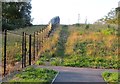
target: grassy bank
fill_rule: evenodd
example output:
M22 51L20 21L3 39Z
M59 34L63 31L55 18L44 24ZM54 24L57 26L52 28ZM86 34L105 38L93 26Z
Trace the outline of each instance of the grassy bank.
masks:
M36 68L30 67L28 68L27 68L20 73L15 75L10 81L10 83L20 82L20 84L25 83L23 82L28 82L30 84L30 83L41 84L50 84L57 73L56 71L52 70L44 69L40 68Z
M88 25L90 26L86 28L86 26L85 25L75 26L77 25L72 25L70 26L61 26L61 32L59 36L60 36L59 40L57 44L54 49L58 49L56 50L60 52L54 52L53 51L52 55L48 55L45 53L42 55L37 64L45 64L45 62L50 62L51 65L57 65L77 67L83 67L100 68L109 68L116 69L120 68L120 66L118 66L119 62L118 55L118 42L117 27L115 26L109 26L109 27L106 25ZM67 38L64 37L67 36ZM48 51L47 53L49 53ZM59 54L60 53L60 56Z
M44 25L37 25L39 26L34 26L23 28L13 30L9 31L9 29L7 32L6 49L7 47L6 52L6 61L7 59L6 63L7 67L6 66L7 71L6 71L7 73L10 72L11 69L13 71L15 69L13 69L15 65L17 65L22 59L22 34L23 32L27 33L26 38L26 51L27 49L26 53L27 57L26 55L27 58L25 59L28 59L29 45L29 34L32 34L32 40L31 45L32 43L31 49L32 49L31 53L33 57L33 46L34 40L33 33L39 31L46 26ZM2 50L2 63L4 58L4 56L3 58L4 54L4 45L3 43L3 46L1 46L0 50ZM4 35L3 33L2 37L3 36L1 40L3 41L4 44ZM37 35L35 35L35 41L37 44ZM35 55L37 56L37 54L35 51ZM28 61L27 64L28 66ZM2 64L4 64L3 62ZM40 41L39 42L40 44ZM36 51L36 48L35 49Z

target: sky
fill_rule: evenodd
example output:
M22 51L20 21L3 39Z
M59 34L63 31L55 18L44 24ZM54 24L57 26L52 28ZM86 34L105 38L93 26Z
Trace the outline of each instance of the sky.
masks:
M99 19L105 16L112 8L116 8L118 7L118 3L120 0L32 0L31 3L32 4L31 17L34 18L32 23L35 25L38 24L48 24L48 23L53 17L58 16L60 17L60 23L63 24L73 24L78 23L78 14L79 16L79 23L85 23L86 18L87 19L87 23L93 23Z

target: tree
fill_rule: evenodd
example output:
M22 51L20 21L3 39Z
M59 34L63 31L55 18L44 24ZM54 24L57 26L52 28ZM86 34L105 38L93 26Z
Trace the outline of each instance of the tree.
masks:
M105 23L110 24L117 24L117 20L116 13L115 9L111 9L113 10L110 10L110 12L107 12L109 13L102 18L97 21L98 22L103 23L107 24Z
M31 22L31 15L30 17L31 9L32 8L30 2L3 2L2 5L2 30L7 29L13 29L23 27L32 25Z

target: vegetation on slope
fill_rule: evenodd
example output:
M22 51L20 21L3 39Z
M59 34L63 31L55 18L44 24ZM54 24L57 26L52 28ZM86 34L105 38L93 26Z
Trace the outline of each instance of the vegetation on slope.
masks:
M39 84L50 84L57 73L56 71L52 70L45 69L41 68L37 68L29 67L27 68L18 74L17 74L13 77L14 78L10 80L10 82L15 83L16 82L20 82L22 84L24 82L32 83Z
M39 59L47 59L48 61L52 65L62 65L67 66L80 67L84 67L101 68L111 68L118 69L120 66L118 66L119 62L118 55L118 41L117 28L115 26L111 26L109 27L106 25L89 25L89 27L87 30L85 25L81 25L79 26L71 25L73 26L68 26L67 33L64 34L66 34L65 36L62 32L62 37L60 34L60 38L58 43L56 47L57 48L59 48L57 53L52 57L46 56L45 52L42 57ZM64 26L61 27L64 29L60 31L64 32L66 31L66 30ZM61 51L60 47L62 47L62 51L63 49L64 51L65 52ZM60 53L63 56L59 56L59 53ZM67 38L63 38L66 36L67 34ZM66 42L63 42L63 40L66 40Z

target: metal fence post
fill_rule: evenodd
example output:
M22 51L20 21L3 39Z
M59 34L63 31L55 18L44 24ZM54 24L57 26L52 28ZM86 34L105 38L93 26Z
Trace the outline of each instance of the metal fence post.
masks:
M24 49L25 47L24 54L24 67L26 67L26 54L27 50L26 45L26 34L25 32L24 41Z
M34 37L33 48L33 59L35 62L35 31L34 33Z
M38 30L37 32L37 57L38 55Z
M4 35L4 77L6 73L6 49L7 37L7 30L5 30Z
M41 46L40 41L41 41L40 36L41 36L39 31L39 52L40 50L40 44Z
M25 55L24 43L24 33L23 31L22 40L22 69L24 66L24 55L25 57L24 53Z
M38 53L39 51L39 32L37 30L38 40Z
M31 35L29 35L29 65L31 65Z

